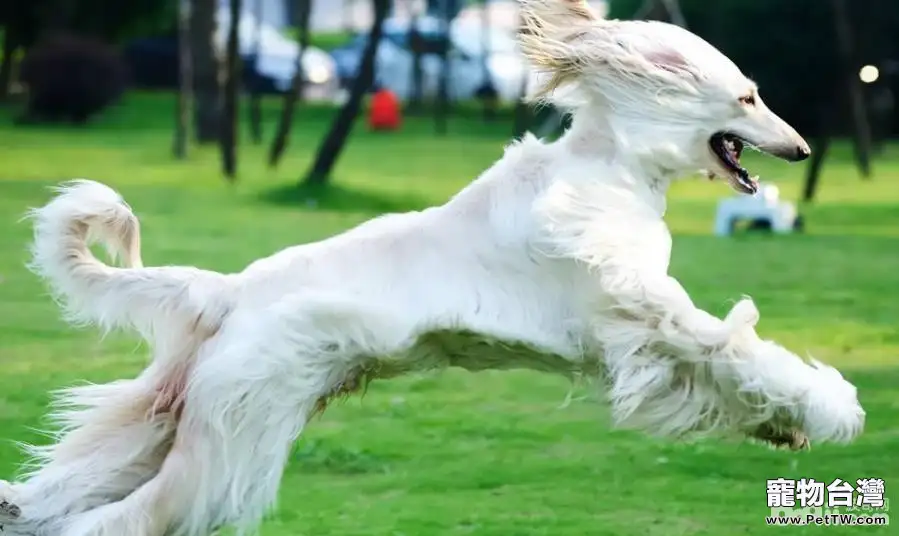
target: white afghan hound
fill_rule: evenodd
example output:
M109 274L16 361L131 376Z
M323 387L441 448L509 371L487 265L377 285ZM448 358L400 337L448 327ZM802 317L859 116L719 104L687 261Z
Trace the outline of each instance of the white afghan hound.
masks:
M382 216L322 242L291 247L229 275L187 267L142 267L138 220L118 194L102 184L81 180L63 186L57 198L34 212L33 268L50 283L72 321L138 331L152 346L152 362L138 378L65 390L55 412L61 427L56 444L30 449L36 460L32 473L0 489L0 522L7 536L203 536L224 525L252 532L275 501L288 453L312 415L371 380L445 366L471 370L525 368L596 379L607 395L616 424L660 435L736 434L799 450L813 441L849 441L861 432L865 418L854 387L833 368L804 360L755 333L759 314L750 299L738 302L723 320L698 309L678 282L667 274L672 241L663 219L667 189L672 180L700 170L728 181L737 191L752 194L758 187L738 160L745 144L790 161L806 158L810 149L798 134L764 105L754 84L718 50L688 31L661 22L601 21L579 0L525 0L521 48L543 77L537 96L566 107L573 115L572 127L560 140L548 144L529 136L508 148L501 159L448 203L424 211ZM94 238L122 257L125 268L103 264L87 248Z

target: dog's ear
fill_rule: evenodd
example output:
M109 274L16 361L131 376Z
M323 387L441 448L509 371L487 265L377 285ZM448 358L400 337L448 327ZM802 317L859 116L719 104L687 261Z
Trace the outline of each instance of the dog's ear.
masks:
M606 80L616 84L624 80L638 81L644 85L660 82L670 83L697 77L698 73L688 60L660 36L654 33L652 23L637 21L617 21L603 20L581 0L522 0L522 26L519 33L519 43L525 56L537 69L551 75L538 91L537 97L544 96L559 87L583 76L592 76L600 81Z
M648 50L643 55L644 58L657 68L676 74L686 73L693 76L695 73L691 65L682 54L672 49L657 48Z
M607 56L605 61L635 75L651 76L658 73L655 69L674 74L695 77L699 74L694 65L677 49L672 41L673 35L684 35L659 31L674 28L659 22L637 21L608 21L602 31L595 32L595 43L584 43L586 47L594 46ZM610 47L604 44L605 39L613 42ZM598 55L588 53L587 57Z

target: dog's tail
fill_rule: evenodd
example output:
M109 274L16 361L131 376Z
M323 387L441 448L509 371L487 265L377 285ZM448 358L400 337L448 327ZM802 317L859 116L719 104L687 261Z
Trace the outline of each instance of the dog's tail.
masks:
M67 320L77 324L97 324L105 330L128 327L134 328L149 341L154 341L156 334L193 329L216 329L230 308L229 278L221 274L185 267L143 267L140 254L140 233L138 220L122 197L108 186L90 180L76 180L58 187L58 196L43 207L31 210L28 215L34 222L34 238L30 268L47 281L63 308ZM99 240L114 259L121 256L125 267L110 266L97 259L88 247Z
M141 266L139 221L118 193L103 184L79 179L59 187L57 198L29 213L34 225L31 269L47 281L71 322L97 324L106 329L130 327L142 334L153 346L154 359L139 378L102 385L91 384L59 391L53 404L56 444L44 447L24 446L32 458L26 480L13 486L15 497L0 483L0 522L10 534L70 534L72 520L84 511L103 507L128 495L158 472L174 440L180 415L186 403L185 388L201 345L212 336L232 308L233 284L227 275L184 267L145 267ZM110 266L97 259L88 247L97 240L106 246L112 257L122 257L125 267Z

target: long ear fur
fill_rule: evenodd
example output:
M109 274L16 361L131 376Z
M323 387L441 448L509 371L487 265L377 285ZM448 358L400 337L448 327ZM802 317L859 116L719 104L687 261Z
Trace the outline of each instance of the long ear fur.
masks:
M519 44L524 54L535 67L549 76L536 93L536 98L545 98L557 88L574 81L585 74L595 74L600 84L619 86L629 83L644 87L676 87L689 88L685 81L699 75L688 61L676 50L666 45L662 36L654 35L662 23L651 23L640 21L627 21L603 20L582 0L521 0L522 24L519 34Z
M521 12L521 27L519 31L519 44L525 57L536 67L552 76L538 90L536 97L543 97L554 90L577 77L582 68L572 44L594 23L601 19L583 0L520 0Z

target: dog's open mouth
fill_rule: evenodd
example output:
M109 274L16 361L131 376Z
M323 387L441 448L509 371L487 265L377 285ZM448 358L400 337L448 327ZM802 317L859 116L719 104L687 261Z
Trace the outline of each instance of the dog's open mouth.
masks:
M749 172L740 164L740 159L744 146L744 141L739 137L731 133L720 132L715 134L710 138L709 143L712 152L719 161L720 165L726 173L727 178L734 189L742 193L755 194L759 188L757 177L750 177Z

